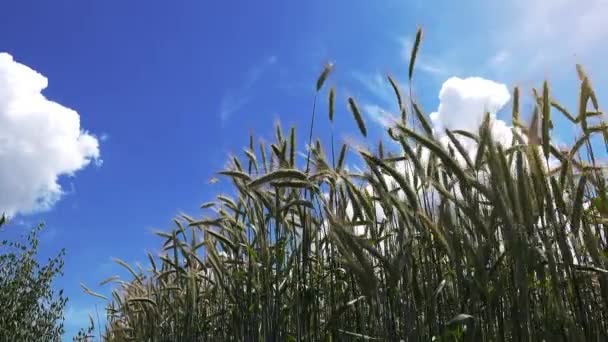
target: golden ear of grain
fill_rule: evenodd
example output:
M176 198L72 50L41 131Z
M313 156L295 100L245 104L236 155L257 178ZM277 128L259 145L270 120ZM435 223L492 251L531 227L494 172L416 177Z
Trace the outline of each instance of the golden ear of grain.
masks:
M588 79L584 78L581 83L579 98L579 110L577 118L580 122L581 127L585 132L587 128L587 107L589 96L588 87L587 85Z
M418 209L419 203L418 204L416 193L402 173L395 169L376 157L364 151L360 151L361 155L365 158L366 162L371 165L376 165L380 167L385 171L392 177L393 177L401 189L406 195L413 210L415 211Z
M580 226L580 222L584 208L583 207L583 198L586 182L586 176L583 174L579 180L572 209L571 219L572 231L577 233Z
M398 102L399 108L401 111L403 108L403 103L401 93L399 87L397 83L392 77L391 75L387 75L388 80L391 86L392 87Z
M576 64L577 75L578 75L580 81L582 81L587 78L587 76L581 64Z
M519 122L519 106L520 108L519 101L519 88L515 87L513 91L513 99L512 118L512 122L515 127Z
M346 155L347 150L348 146L345 144L343 144L340 151L337 166L337 170L341 170L343 166Z
M295 162L296 142L296 128L292 127L290 131L290 150L289 159L290 167L295 167Z
M335 105L335 87L332 87L329 93L329 119L333 124Z
M152 299L145 297L131 297L133 298L129 298L128 301L130 303L144 303L149 304L153 306L154 306L158 305Z
M577 121L578 120L574 118L565 107L555 100L551 100L551 106L553 107L563 114L567 119L573 123L576 123Z
M330 63L325 64L325 65L322 72L319 77L316 84L316 91L318 92L322 88L324 83L333 69L334 64L330 62Z
M549 89L548 82L544 81L543 85L542 104L542 111L543 115L542 122L542 140L543 152L546 158L548 158L550 151L550 137L549 135L551 127L550 112L551 108L549 96Z
M231 177L234 178L242 179L246 181L250 181L251 180L250 176L246 173L240 171L232 170L226 170L218 172L218 174Z
M367 135L367 130L365 124L358 106L355 100L351 97L349 97L348 100L349 107L352 113L360 131L363 136L366 137Z
M417 174L420 179L424 182L426 181L426 178L423 167L420 160L420 154L413 150L403 137L399 137L399 141L402 147L404 153L410 161L414 166L414 170ZM417 150L421 151L422 147L421 145L417 145Z
M207 203L203 203L200 207L202 209L206 209L214 206L217 204L214 202L205 202Z
M265 144L262 142L260 142L259 145L260 154L261 154L263 168L265 173L268 173L269 171L268 162L267 164L266 149Z
M416 102L412 102L413 107L417 117L425 132L428 137L432 136L433 132L430 124L426 118L422 111Z
M468 166L473 170L474 166L470 158L468 151L463 147L461 143L450 130L446 129L446 134L450 140L464 159Z
M95 292L90 289L85 285L82 283L80 283L80 285L84 292L89 295L95 297L106 300L108 300L109 299L105 296Z
M294 169L280 169L275 171L274 171L260 177L253 181L249 183L249 186L254 187L267 183L271 181L287 179L292 179L304 181L307 180L307 176L302 172L298 170Z
M296 180L278 180L280 181L276 181L270 182L271 186L275 187L284 188L312 188L316 187L315 185L308 181Z
M205 228L205 232L214 238L218 241L222 242L224 245L234 250L235 248L235 243L231 240L220 233L215 231L212 229L207 228L206 230Z
M408 71L408 76L410 83L413 77L413 72L416 58L422 38L422 28L419 27L417 31L415 40L413 48L411 52L411 54Z
M536 88L532 88L532 92L534 97L534 99L538 104L540 97Z
M284 138L283 139L283 135L282 128L280 122L277 122L276 125L276 134L277 142L282 143Z
M259 172L259 168L257 160L257 158L253 149L245 149L244 152L247 157L248 157L250 164L254 168L256 173Z
M540 145L540 138L538 132L538 122L539 120L538 107L535 107L535 108L527 134L528 138L528 144L531 145Z

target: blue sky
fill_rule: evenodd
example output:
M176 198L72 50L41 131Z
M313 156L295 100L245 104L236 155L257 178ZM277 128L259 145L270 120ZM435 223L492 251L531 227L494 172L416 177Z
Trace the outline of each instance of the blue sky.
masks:
M48 78L44 97L78 113L75 129L91 139L75 137L65 149L54 149L39 162L15 172L7 162L24 160L27 151L15 147L0 155L0 204L15 206L15 218L10 225L22 230L44 220L48 227L43 239L43 255L67 248L65 276L56 283L70 296L67 327L69 338L87 321L86 313L101 303L81 293L80 281L105 294L96 284L121 270L112 264L111 256L133 262L145 260L145 250L154 251L160 243L151 232L171 228L171 219L181 212L200 216L198 206L222 190L222 184L211 185L208 180L224 166L229 153L239 153L247 143L250 129L259 137L272 137L273 125L279 119L285 127L298 125L301 139L308 125L315 80L324 63L332 60L337 67L328 84L337 86L339 103L337 115L339 138L355 135L355 127L344 103L345 96L355 96L364 108L373 137L382 132L382 112L395 111L396 105L384 76L389 72L405 84L409 50L417 25L425 29L425 37L417 64L415 92L427 112L437 111L439 89L447 78L479 76L508 86L521 85L526 95L546 77L552 82L554 95L571 108L575 103L576 78L575 63L583 63L594 81L600 100L605 97L601 85L608 77L601 62L606 49L608 4L601 0L590 0L585 7L568 0L495 3L468 1L303 1L227 2L181 1L56 1L8 0L0 8L0 50L13 56L7 67L23 64ZM30 213L32 206L16 197L20 190L10 186L33 179L55 185L54 178L37 176L36 169L57 176L61 190L55 189L45 210ZM16 128L25 141L42 148L44 133L56 138L56 132L23 125ZM2 93L17 94L23 90L18 80L0 74L0 106L5 99ZM55 127L49 122L62 121L54 112L47 115L42 127ZM326 114L320 111L319 132L326 130ZM557 127L568 144L568 126ZM68 160L74 162L63 168L54 167ZM7 139L0 127L0 145ZM325 91L319 108L325 108Z

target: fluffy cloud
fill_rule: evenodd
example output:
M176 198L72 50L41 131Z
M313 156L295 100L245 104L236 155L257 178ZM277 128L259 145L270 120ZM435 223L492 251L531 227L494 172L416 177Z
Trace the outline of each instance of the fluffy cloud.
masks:
M439 93L439 103L437 111L430 114L434 133L445 147L451 142L445 134L445 129L456 130L463 130L476 133L485 116L489 111L491 118L490 128L492 136L495 141L506 146L511 145L513 138L512 127L507 125L504 121L496 118L496 113L502 109L509 101L511 97L506 85L477 77L463 79L452 77L444 82ZM408 161L401 161L396 164L396 168L402 173L409 182L413 184L414 172L414 166ZM460 142L472 158L477 151L477 144L470 139L462 138ZM398 187L397 182L388 175L384 175L384 180L388 186L392 190ZM376 216L377 220L383 220L386 216L382 208L376 204ZM428 161L428 150L423 149L420 160L421 165L426 165ZM421 187L416 190L421 194L425 192L429 194L436 193L434 189ZM364 226L358 226L353 229L357 235L364 235ZM405 193L401 189L396 193L403 201L406 197ZM352 218L352 208L347 207L347 216ZM459 161L464 165L464 158L456 156ZM372 187L368 185L366 189L371 193ZM427 196L438 200L439 196Z
M47 78L25 65L18 63L8 53L0 53L0 211L10 215L33 212L48 209L61 197L63 191L57 179L63 175L71 175L99 158L99 141L92 135L82 130L80 126L80 118L78 112L47 99L41 92L48 86Z
M491 113L491 132L494 140L504 145L510 145L513 139L512 128L502 120L496 118L496 114L510 99L510 93L505 85L477 77L462 79L453 76L443 83L439 95L439 105L437 111L430 114L431 121L435 132L445 145L450 140L444 136L445 129L454 130L464 130L476 133L483 120L486 113ZM476 144L469 139L461 139L462 145L473 155L476 151Z
M443 83L439 95L439 102L438 110L430 114L433 124L439 133L443 132L445 128L452 130L464 130L476 132L483 120L485 113L489 112L494 115L499 110L510 100L510 94L506 86L492 81L477 77L472 77L464 79L453 77Z

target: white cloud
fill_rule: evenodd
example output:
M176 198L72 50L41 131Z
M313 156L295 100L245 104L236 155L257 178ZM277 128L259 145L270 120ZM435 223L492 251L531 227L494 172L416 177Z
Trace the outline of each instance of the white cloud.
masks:
M452 130L466 130L472 132L476 132L481 124L486 113L489 112L495 119L495 115L510 99L510 94L506 85L498 83L478 77L472 77L464 79L453 77L445 81L442 86L439 95L439 102L438 110L430 114L430 117L436 132L441 135L446 128ZM495 123L496 129L502 129L507 127L503 120L495 120L503 123Z
M6 53L0 53L0 210L10 215L33 212L48 209L62 196L63 191L57 179L63 175L72 175L100 157L98 140L92 135L82 130L80 126L80 118L78 112L47 99L41 92L48 86L48 79L27 66L14 61L13 57Z
M510 93L505 85L477 77L463 79L452 77L443 83L439 96L439 102L438 110L430 114L434 132L444 146L450 145L450 140L445 134L445 129L454 130L463 130L476 133L482 123L486 113L490 113L491 119L490 129L493 139L504 146L509 146L513 140L512 126L507 125L505 121L496 118L496 114L510 99ZM459 138L459 142L469 154L472 159L477 152L477 144L472 140L465 138ZM459 162L464 163L464 156L456 155Z

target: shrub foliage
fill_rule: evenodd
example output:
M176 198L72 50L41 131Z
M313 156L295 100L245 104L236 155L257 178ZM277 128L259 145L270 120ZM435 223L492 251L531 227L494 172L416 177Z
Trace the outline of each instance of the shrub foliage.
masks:
M63 312L67 299L60 289L57 293L53 288L53 282L57 276L62 274L64 250L61 250L55 258L49 258L46 264L41 265L37 259L39 244L39 233L44 227L40 224L30 232L25 242L4 240L0 244L0 341L61 341L64 330L63 325ZM0 230L5 221L4 215L0 222Z

